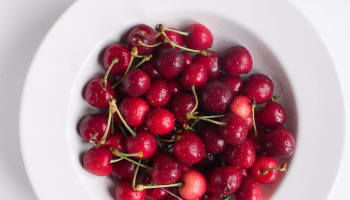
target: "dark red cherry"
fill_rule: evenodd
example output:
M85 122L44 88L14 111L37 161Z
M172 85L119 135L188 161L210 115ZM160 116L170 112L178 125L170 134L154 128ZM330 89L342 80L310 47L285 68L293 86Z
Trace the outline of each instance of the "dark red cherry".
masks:
M192 85L199 89L200 88L205 84L208 79L207 72L207 71L204 65L200 63L193 63L185 68L182 74L181 78L181 82L183 86L187 89L191 89Z
M248 132L247 140L249 140L253 144L256 154L263 154L265 150L264 149L264 142L263 140L265 135L268 134L268 131L264 129L260 128L257 128L257 136L256 138L253 130L252 130Z
M220 135L217 127L212 127L208 126L202 129L201 128L200 136L204 144L206 151L210 153L217 154L223 152L225 148L226 144L222 136Z
M191 55L185 52L181 53L183 54L185 61L185 66L190 66L188 65L192 64L192 57L190 56Z
M203 25L201 24L191 24L186 30L189 34L189 36L184 37L185 41L186 44L189 48L202 50L207 49L211 47L213 43L213 36L209 29Z
M237 191L241 183L242 177L242 175L241 170L233 166L227 166L223 167L218 167L214 170L210 176L210 178L209 193L218 195L222 194L227 195L231 194Z
M215 195L210 195L206 198L204 199L207 200L221 200L223 199Z
M151 53L155 48L146 47L141 45L140 45L138 41L140 41L145 44L148 45L153 45L157 43L157 39L155 37L156 32L149 26L144 24L142 24L135 26L129 33L127 38L127 42L129 49L132 49L134 47L136 47L139 55L143 55Z
M87 102L91 105L98 108L108 107L109 105L108 98L112 96L112 97L115 96L115 92L111 89L109 82L107 82L106 87L106 89L103 88L103 77L96 77L89 81L85 87L84 94L84 96Z
M112 164L113 169L113 173L112 174L120 180L125 180L132 181L134 174L135 168L136 170L136 165L126 160L123 160Z
M180 165L175 158L169 155L163 154L159 154L154 158L153 163L153 167L151 173L152 180L154 184L162 185L171 184L176 182L180 179L181 175L181 170Z
M155 108L149 113L147 118L146 121L146 125L151 132L156 135L164 135L169 133L174 129L175 125L175 120L173 114L166 109L164 108Z
M127 152L131 154L136 153L142 152L142 156L143 157L139 158L144 160L152 157L156 151L157 147L157 142L155 138L151 133L147 132L138 132L136 138L134 138L131 136L128 137L126 141L126 146Z
M178 49L172 48L168 48L160 51L155 61L155 64L158 71L161 75L163 77L166 79L172 79L176 77L183 71L185 64L185 59L183 55Z
M224 113L228 108L233 96L232 92L228 85L223 82L224 81L216 80L211 80L206 83L202 88L200 94L200 105L207 111L211 113L217 114Z
M274 158L266 156L261 156L259 157L258 157L255 163L250 170L250 173L253 178L258 182L262 184L268 184L273 182L277 179L279 172L278 168L278 164L276 160ZM277 169L272 169L272 168L276 168Z
M145 131L146 132L150 132L146 125L145 124L145 123L141 124L140 126L136 127L135 132Z
M182 133L179 140L175 142L173 152L174 150L174 154L178 160L179 159L182 162L189 165L192 165L199 162L203 158L204 154L204 146L201 140L196 134L189 132L185 132L183 133Z
M120 152L125 152L125 146L124 148L125 143L125 139L126 139L123 133L119 131L115 131L113 135L108 136L104 145L110 148L116 149Z
M249 52L245 47L237 45L238 46L232 46L226 53L223 58L223 66L228 75L233 76L239 75L242 74L247 74L252 68L253 63L252 58Z
M200 199L205 193L207 189L207 185L205 177L199 172L194 170L190 170L190 171L185 172L181 179L182 179L183 185L184 186L180 186L178 190L181 197L185 200L189 200Z
M145 94L150 87L150 82L151 82L150 78L146 73L139 69L131 69L124 78L122 82L123 89L124 89L127 94L133 97L137 97L142 95Z
M281 104L280 104L276 102L270 102L266 104L260 112L256 113L255 118L257 124L267 128L273 128L281 126L286 120L286 114L284 109Z
M114 44L109 45L105 51L104 52L103 60L104 68L107 70L110 66L112 63L114 59L118 59L118 62L115 63L112 68L110 72L111 73L117 75L122 75L126 71L131 59L131 54L130 52L125 46L118 43L114 43Z
M121 181L117 186L115 192L115 200L144 200L146 196L146 190L138 191L134 190L129 182L125 181Z
M104 134L106 130L108 123L108 119L105 115L101 114L93 114L84 117L79 124L79 133L84 140L89 141L96 142L100 141ZM109 130L108 135L111 131Z
M168 195L168 193L160 188L153 188L155 189L150 189L146 191L147 195L146 193L146 199L151 200L164 200Z
M97 176L107 176L111 174L112 172L112 166L110 162L112 158L112 154L108 148L104 147L97 148L93 147L85 153L84 152L83 159L83 167L88 171L93 174Z
M250 75L248 80L244 85L242 89L242 93L246 96L251 99L255 99L256 103L262 103L271 99L272 95L273 95L274 87L272 82L270 78L262 74L252 74L254 75Z
M182 123L187 121L186 115L192 111L195 106L196 101L195 100L195 96L194 98L193 94L186 93L182 93L182 94L175 95L172 99L170 105L170 109L174 116L177 121Z
M206 56L198 54L194 57L193 61L196 62L198 62L204 65L207 71L208 77L208 79L213 79L217 78L220 74L220 58L219 54L214 51L210 51L210 50L208 51L209 55L207 56Z
M221 79L230 87L233 94L234 95L238 94L239 93L241 89L243 84L242 79L238 76L226 76Z
M128 98L124 98L122 102L120 103L119 108L120 112L125 120L129 126L135 127L141 125L143 121L150 109L148 105L144 99L137 97L130 97Z
M172 42L181 46L183 46L183 39L181 34L175 32L164 30L166 31L164 31L167 36L171 42ZM172 48L172 46L168 43L163 43L160 48ZM162 34L159 38L161 42L164 42L165 40L165 38ZM170 29L177 30L173 28L172 28ZM177 48L176 46L175 48Z
M152 80L156 79L160 79L162 78L155 66L150 62L149 62L142 64L141 70L148 74Z
M167 105L170 100L171 96L167 83L163 80L156 80L151 83L150 88L147 92L145 96L147 101L150 105L155 107L159 107Z
M247 140L244 141L244 142L238 145L234 146L229 146L225 149L224 156L225 160L228 165L233 165L240 168L250 168L254 163L256 158L255 157L255 152L254 147L251 141Z
M180 82L179 81L175 79L170 79L172 80L166 80L167 85L171 96L173 96L180 93L184 91L184 89Z
M230 108L231 112L236 114L242 118L246 123L248 128L249 129L253 127L252 115L251 100L247 97L242 95L240 96L235 96L232 100L230 106Z
M227 144L234 145L241 144L246 138L248 134L248 130L247 126L245 122L242 118L237 115L233 113L228 113L223 120L226 124L222 126L220 126L220 130L219 131L221 135L224 139Z
M235 194L236 200L263 200L263 197L262 188L259 183L254 180L254 179L250 177L245 177L247 178L243 178L241 185L239 189Z
M286 129L282 127L279 127L268 134L264 137L265 147L268 154L268 155L275 156L281 158L287 158L293 155L295 151L296 143L294 137L292 133Z

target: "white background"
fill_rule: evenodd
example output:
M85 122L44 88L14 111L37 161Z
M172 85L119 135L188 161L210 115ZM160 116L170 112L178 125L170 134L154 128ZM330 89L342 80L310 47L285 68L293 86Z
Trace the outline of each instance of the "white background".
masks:
M48 30L56 20L74 1L70 0L2 0L0 3L0 198L6 200L32 200L37 199L32 191L24 169L20 151L18 125L19 104L21 95L22 85L31 60L38 46ZM342 83L348 113L350 114L350 71L350 0L291 0L305 15L317 30L326 44L337 67L337 70ZM329 200L340 200L349 199L348 194L348 188L350 185L350 150L349 133L347 139L347 144L341 169L338 179ZM304 166L311 168L316 166Z

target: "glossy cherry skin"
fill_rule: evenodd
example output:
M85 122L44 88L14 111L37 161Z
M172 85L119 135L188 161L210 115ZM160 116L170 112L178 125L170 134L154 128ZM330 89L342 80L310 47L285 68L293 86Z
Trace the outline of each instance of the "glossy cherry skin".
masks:
M186 67L182 74L181 78L181 82L184 87L189 90L191 89L192 85L194 85L196 89L198 89L202 87L206 82L208 80L207 71L204 65L200 63L194 63Z
M145 96L147 101L150 105L155 107L159 107L167 105L170 100L171 96L167 83L163 80L156 80L152 82L150 88L147 92Z
M240 168L250 168L254 163L256 158L255 155L255 150L253 145L251 141L247 140L244 141L244 142L238 145L234 146L229 146L225 149L224 156L225 160L228 165L233 165Z
M256 103L262 103L271 99L272 95L273 95L274 87L272 82L270 78L265 75L261 74L252 74L254 75L250 75L248 80L244 85L242 89L242 93L246 96L251 99L255 99Z
M122 84L123 88L128 95L133 97L137 97L142 95L145 94L150 87L150 81L151 83L150 77L146 73L139 69L131 69L124 78L122 82Z
M148 74L151 79L152 80L156 79L160 79L162 78L155 66L150 62L149 62L142 64L141 70Z
M183 40L182 35L181 35L178 33L170 31L164 31L167 36L171 42L172 42L181 46L183 46ZM172 48L172 46L168 43L163 43L160 48ZM164 42L165 41L165 37L162 35L159 37L160 41ZM177 29L171 28L172 29L176 30ZM175 48L177 48L176 46Z
M269 155L281 158L287 158L293 155L295 151L296 143L294 137L292 133L286 129L282 127L280 127L267 134L264 138L264 139L266 151Z
M97 148L93 147L85 153L84 152L83 159L83 167L88 171L93 174L97 176L107 176L111 174L112 172L112 166L110 162L112 158L112 154L108 148L104 147Z
M184 90L183 86L181 84L178 80L174 79L170 79L172 80L166 80L167 85L171 96L172 96L182 93Z
M198 62L204 65L207 71L208 77L208 79L213 79L217 78L220 74L221 71L220 66L220 58L219 54L214 51L208 50L209 56L206 56L198 54L194 57L193 61L196 62Z
M263 197L262 188L259 183L254 180L254 179L250 177L245 177L247 178L243 178L241 185L239 189L235 194L236 200L263 200Z
M252 58L249 52L245 47L237 45L238 46L232 46L226 53L223 58L223 67L228 75L233 76L234 76L242 74L247 74L252 68L253 63Z
M146 125L151 132L156 135L164 135L169 133L174 129L175 125L175 120L173 115L171 112L164 108L155 108L149 113L147 118L146 121Z
M159 154L154 158L153 163L153 167L151 173L152 180L154 184L161 185L163 185L175 183L180 179L181 175L181 170L180 165L175 158L169 155L165 154Z
M101 114L93 114L91 115L86 116L80 121L79 126L79 133L84 140L89 141L96 142L100 141L104 134L106 130L108 123L108 119L105 115ZM111 131L109 129L108 135L109 135Z
M194 49L197 49L202 50L210 48L212 46L213 42L214 39L212 34L208 28L201 24L193 24L189 26L185 31L189 33L189 36L184 37L187 47Z
M156 188L154 189L149 189L145 192L147 193L146 195L146 199L151 200L161 200L165 199L168 195L169 194L160 188Z
M225 76L221 79L230 87L233 94L234 95L238 94L240 91L242 87L243 83L242 79L238 76Z
M183 54L185 61L185 66L188 66L192 64L192 57L190 56L191 55L185 52L181 53Z
M218 128L210 126L204 127L206 128L201 129L200 135L202 140L205 147L205 150L210 153L217 154L223 152L226 146L226 144L223 138L219 133Z
M250 173L253 178L258 182L262 184L268 184L273 182L277 179L279 172L279 170L278 169L274 169L270 170L265 174L263 173L265 169L274 168L278 167L278 163L277 162L274 158L266 156L261 156L257 158L255 163L250 170Z
M126 160L123 160L112 164L113 169L113 173L112 174L120 180L125 180L132 181L134 174L135 168L136 170L136 165Z
M112 135L108 136L104 145L110 148L116 149L120 152L125 152L125 142L126 138L122 132L118 131L117 131Z
M192 165L199 162L203 158L204 154L204 146L201 140L196 134L189 132L186 132L182 133L180 138L179 140L175 142L173 152L174 150L174 154L178 160L179 159L182 162L189 165Z
M146 47L139 44L137 40L139 40L148 45L152 45L157 43L157 39L154 37L156 33L150 26L143 24L139 24L141 25L136 25L129 33L127 39L127 43L129 48L131 49L134 47L136 47L139 55L143 55L151 53L155 48Z
M174 116L177 121L182 123L187 121L186 115L192 111L195 106L195 97L191 94L187 93L183 93L181 94L175 95L172 99L170 105L170 109Z
M139 158L144 160L152 157L155 153L157 149L157 142L155 138L151 133L147 132L138 132L136 138L134 138L131 136L128 137L126 141L126 146L127 152L131 154L133 153L137 153L142 152L143 157Z
M103 80L103 77L96 77L89 81L85 87L84 94L84 96L87 102L91 105L95 107L100 108L108 107L109 105L108 98L111 97L115 96L115 92L111 89L109 82L107 80L106 89L104 89L102 84Z
M219 114L224 113L228 108L233 96L232 92L228 85L223 82L224 81L216 80L211 80L206 83L202 88L200 92L199 101L200 99L200 104L204 109L205 110L210 113Z
M185 59L183 55L178 49L172 48L168 48L160 51L155 61L156 68L163 78L168 79L172 79L178 76L183 70L185 66Z
M209 193L218 195L222 194L227 195L231 194L237 191L241 183L242 177L242 175L241 170L233 166L226 166L222 167L218 167L214 170L210 176L210 180Z
M136 127L142 124L142 123L150 109L148 105L144 99L137 97L130 97L128 98L124 98L120 104L119 107L120 112L124 119L127 123L129 126Z
M130 183L126 181L123 181L118 184L116 189L115 192L115 200L144 200L146 196L146 191L147 190L137 191L132 188Z
M248 134L248 128L245 122L242 118L237 115L233 113L228 113L223 120L226 124L222 126L220 126L220 130L219 131L221 135L224 139L227 144L233 145L237 145L242 143L246 138Z
M269 128L275 128L281 126L286 120L286 114L284 109L282 105L276 102L270 102L266 104L260 112L256 113L255 118L257 124L264 127Z
M118 43L114 43L114 44L109 45L104 52L103 59L104 68L107 70L110 66L112 64L113 60L117 58L118 62L114 64L110 72L111 73L115 75L121 75L126 71L131 59L131 54L130 52L125 46Z
M236 114L239 116L246 122L248 129L251 129L253 126L252 114L251 101L249 98L242 95L238 96L235 96L231 102L230 107L231 112Z
M181 179L182 179L183 185L178 190L181 197L185 200L192 200L201 198L205 193L207 189L207 184L204 176L199 172L194 170L190 170L190 171L185 172Z

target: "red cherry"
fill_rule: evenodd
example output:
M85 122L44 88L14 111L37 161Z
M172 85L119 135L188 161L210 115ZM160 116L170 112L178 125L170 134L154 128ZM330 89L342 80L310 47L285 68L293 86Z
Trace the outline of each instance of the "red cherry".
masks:
M139 44L139 41L147 45L153 45L157 43L157 39L155 37L156 32L150 27L149 26L144 24L141 24L136 26L129 32L127 39L127 43L130 49L133 49L131 48L136 47L139 55L143 55L151 53L155 48L146 47L142 45Z
M256 157L255 159L255 154L254 147L251 141L247 140L242 143L238 145L234 146L228 146L225 151L224 154L225 160L227 164L242 168L249 168L254 164Z
M252 68L253 63L252 58L249 52L245 47L241 46L232 46L226 53L223 58L223 66L228 75L233 76L239 75L242 74L247 74Z
M120 112L125 120L129 126L135 127L141 125L143 121L150 109L146 101L141 98L137 97L130 97L128 98L124 98L119 107Z
M190 56L191 55L185 52L181 53L183 54L185 61L185 66L188 66L192 64L192 57Z
M166 79L172 79L176 77L183 71L185 64L185 59L183 55L178 49L172 48L166 48L168 49L161 50L158 55L157 60L156 58L155 64L159 73Z
M183 40L182 35L181 35L178 33L172 31L168 31L166 30L164 31L167 36L171 42L172 42L181 46L183 46ZM172 48L172 46L168 43L163 43L160 48ZM162 35L159 37L161 42L163 42L165 39L166 38ZM177 29L171 28L169 28L175 30ZM176 46L175 48L177 48Z
M146 191L147 195L146 193L146 199L151 200L161 200L165 199L168 195L168 193L160 188L153 188L155 189L150 189Z
M189 36L184 37L186 45L190 48L195 49L202 50L207 49L211 47L213 43L213 36L209 29L203 25L201 24L191 24L186 30L189 34Z
M248 134L247 139L248 140L253 144L256 154L263 154L264 152L264 142L263 140L264 136L268 134L268 130L267 132L266 130L261 128L257 128L257 137L255 137L254 131L250 131Z
M156 151L157 147L157 142L155 138L151 133L145 132L138 132L136 138L134 138L131 136L128 137L126 141L126 148L128 153L132 154L142 152L142 157L136 157L144 160L152 157Z
M181 174L181 170L180 165L176 160L176 159L169 155L163 154L158 154L153 161L153 167L151 173L152 180L154 184L160 185L164 185L171 184L177 182L180 178Z
M151 132L156 135L163 135L167 134L173 130L175 126L175 120L173 114L166 109L162 108L155 108L149 113L147 118L146 121L146 125Z
M174 154L178 160L179 159L182 162L189 165L192 165L199 162L203 158L204 154L204 146L201 140L196 134L189 132L186 132L182 133L180 138L179 140L175 142L173 152L174 150Z
M122 82L123 89L125 90L127 94L133 97L137 97L142 95L147 92L147 91L150 87L150 78L146 73L139 69L131 69L124 78Z
M239 93L241 89L243 84L242 79L238 76L226 76L221 79L230 87L233 94L234 95L238 94Z
M179 193L184 200L189 200L198 199L202 197L205 193L207 189L207 184L204 176L199 172L194 170L191 170L187 172L182 176L183 186L179 187Z
M248 134L248 130L247 126L245 122L242 118L237 115L233 113L228 113L223 120L226 124L222 126L220 126L220 130L219 131L221 135L224 139L227 144L234 145L241 144L246 138Z
M140 131L150 132L146 125L145 124L145 123L141 124L140 126L136 127L135 132L142 132Z
M156 79L160 79L162 78L155 66L153 65L149 62L145 63L144 63L141 68L141 70L148 74L152 80Z
M286 114L284 109L281 104L280 104L276 102L270 102L266 104L260 112L256 113L255 118L257 124L267 128L273 128L281 126L286 120Z
M263 196L262 189L259 183L258 183L253 179L251 177L247 177L243 179L240 187L236 194L235 193L236 200L263 200Z
M106 87L106 89L103 88L103 77L96 77L88 82L85 88L84 92L84 96L87 102L91 105L98 108L108 107L109 105L108 98L112 96L115 96L115 92L111 89L109 82L107 82Z
M217 128L207 126L201 130L201 134L200 135L205 147L206 151L210 153L216 154L220 153L224 151L226 145L224 140L219 133Z
M107 176L111 174L112 170L112 166L110 162L112 158L112 154L109 150L108 148L104 147L97 148L93 147L83 155L83 167L88 171L93 174L97 176Z
M194 62L198 62L204 65L207 71L208 77L208 79L213 79L217 78L220 74L220 59L219 54L214 51L210 51L210 50L208 51L209 55L207 56L206 56L198 54L193 58Z
M144 200L146 196L146 191L147 190L137 191L132 188L130 183L126 181L123 181L118 184L116 189L115 192L115 200Z
M249 129L253 126L252 115L251 101L248 97L242 96L235 96L231 102L230 107L231 112L235 113L236 114L242 118L246 123Z
M167 85L171 96L173 96L180 93L184 91L184 88L183 87L178 80L172 79L170 80L166 80Z
M113 170L113 175L119 179L120 180L125 180L132 181L134 174L135 168L136 170L136 165L126 160L123 160L112 164Z
M125 46L118 43L114 43L114 44L109 45L105 51L104 50L103 60L104 68L107 70L110 66L112 64L113 60L117 58L118 62L114 64L111 70L111 73L117 75L121 75L126 71L131 59L131 54L130 52Z
M182 123L187 121L186 114L190 113L193 109L195 106L195 102L196 104L195 97L191 94L187 93L183 93L181 94L175 95L172 99L170 104L170 108L176 120Z
M106 130L108 123L108 119L105 115L101 114L93 114L84 117L79 124L79 132L82 138L87 141L97 142L100 141L104 134ZM108 135L111 131L109 130Z
M125 152L125 146L124 148L125 142L125 137L122 132L116 131L118 132L114 132L114 134L108 137L107 138L105 143L104 146L106 146L110 148L116 149L120 152Z
M281 158L287 158L293 155L294 154L296 145L294 137L292 133L286 129L282 127L281 127L274 130L270 133L268 134L264 137L265 147L268 154L268 155L275 156Z
M250 170L250 173L254 179L258 182L262 184L268 184L273 182L277 179L279 172L278 168L278 164L276 160L274 158L266 156L260 156L262 157L258 157L255 163ZM270 169L272 170L264 171L268 169ZM271 169L273 168L277 168L275 169Z
M237 191L239 187L241 182L242 176L241 170L240 170L233 166L226 166L224 167L217 167L212 173L210 177L210 180L209 193L218 195L222 194L227 195L231 194Z
M200 63L194 63L185 68L185 69L182 74L181 78L181 82L183 86L187 89L191 89L192 85L199 89L200 88L205 84L208 78L206 69L204 65Z
M150 88L147 92L146 95L146 99L148 103L152 106L157 107L165 106L170 101L171 95L168 86L166 82L162 80L156 80L152 82Z
M202 87L200 95L200 105L207 111L211 113L218 114L223 113L227 110L232 99L233 95L230 88L223 81L217 80L212 80L210 81L209 81Z
M270 99L271 99L272 95L273 95L274 87L272 82L270 78L262 74L254 74L250 76L248 80L243 87L242 91L244 95L251 99L255 99L256 103L262 103Z

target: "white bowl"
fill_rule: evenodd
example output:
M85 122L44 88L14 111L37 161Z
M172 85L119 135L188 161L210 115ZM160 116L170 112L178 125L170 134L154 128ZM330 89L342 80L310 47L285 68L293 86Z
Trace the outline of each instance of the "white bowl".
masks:
M49 33L35 56L25 84L20 115L21 145L26 169L37 196L41 199L111 199L115 185L112 180L104 177L96 177L88 173L82 168L80 158L82 152L89 147L81 141L76 129L79 119L84 115L95 111L82 99L82 90L87 81L103 70L99 61L99 54L106 45L119 40L130 27L139 23L145 23L152 26L158 23L163 23L172 27L183 27L192 22L197 21L206 25L212 30L215 39L213 48L220 52L234 44L241 44L251 51L254 62L254 71L270 74L276 86L275 94L279 95L286 108L288 119L286 126L297 135L297 149L285 176L277 188L277 183L265 191L266 196L275 199L293 200L326 199L336 177L343 149L344 129L344 107L343 100L334 66L326 49L318 36L310 25L295 7L285 1L211 1L207 0L197 1L163 1L159 0L149 1L109 1L78 1L62 16Z

